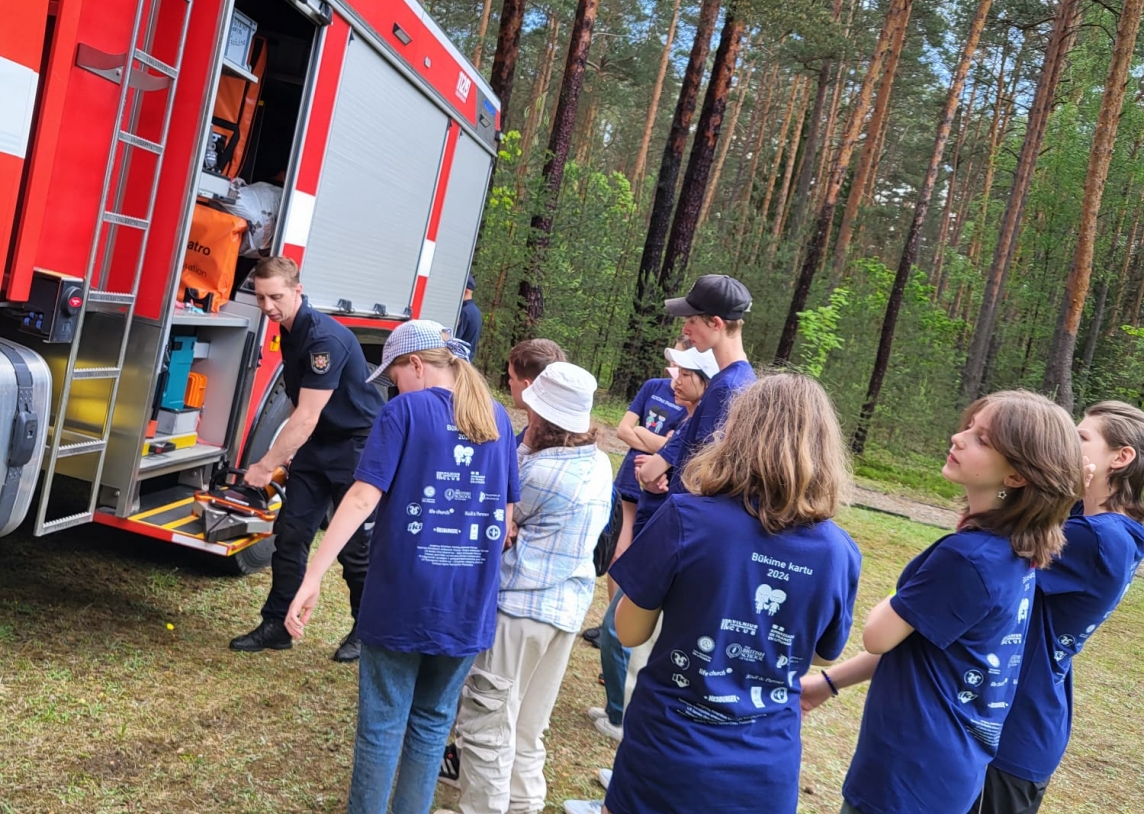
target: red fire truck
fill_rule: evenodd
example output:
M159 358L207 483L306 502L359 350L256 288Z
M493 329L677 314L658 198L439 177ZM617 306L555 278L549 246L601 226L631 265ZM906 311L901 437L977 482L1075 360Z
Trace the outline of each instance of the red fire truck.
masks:
M378 363L384 338L402 320L420 317L454 325L468 274L498 139L500 101L415 0L22 0L6 5L0 41L0 338L50 381L50 398L37 399L31 381L0 385L21 396L15 419L0 415L0 458L7 457L8 481L0 484L0 534L15 528L34 505L36 536L94 522L226 556L237 571L248 572L268 564L273 538L255 535L210 542L189 508L218 471L258 460L290 412L281 377L278 329L262 317L245 276L256 260L245 256L236 261L232 292L205 307L183 284L196 211L231 199L237 186L219 171L221 89L241 77L251 107L232 130L242 128L243 156L234 174L281 188L261 253L285 254L299 262L309 301L355 331L370 362ZM180 435L155 429L161 397L181 401L187 376L198 382L197 412Z

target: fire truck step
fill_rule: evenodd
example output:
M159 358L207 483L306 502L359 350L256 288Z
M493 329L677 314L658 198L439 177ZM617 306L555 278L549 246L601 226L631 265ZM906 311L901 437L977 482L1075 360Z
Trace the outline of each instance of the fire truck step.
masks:
M42 533L48 533L62 530L91 522L94 516L94 512L83 512L43 522Z
M120 374L120 369L116 367L96 367L82 368L78 367L73 370L72 379L116 379Z
M134 294L127 292L114 292L95 289L89 289L86 302L89 304L97 304L95 303L118 305L129 305L134 302L135 298Z
M144 230L149 229L149 220L141 218L134 217L111 211L105 211L103 214L103 220L108 223Z
M106 443L102 438L86 433L64 429L62 436L58 454L59 459L100 451L105 448Z
M119 140L124 143L150 152L157 155L161 154L164 148L162 144L146 139L129 132L120 130L118 134Z
M134 59L168 77L175 80L179 72L173 67L159 60L150 54L139 49L135 49L133 52Z

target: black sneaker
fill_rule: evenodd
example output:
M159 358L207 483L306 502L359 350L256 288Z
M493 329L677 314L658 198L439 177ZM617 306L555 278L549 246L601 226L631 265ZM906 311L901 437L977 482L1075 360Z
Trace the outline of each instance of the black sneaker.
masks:
M438 781L455 788L459 788L459 754L455 744L448 744L445 748L438 774Z
M332 656L333 661L343 663L356 661L360 658L361 648L361 643L357 633L357 624L355 623L351 630L343 640Z
M581 635L583 639L594 647L599 648L599 640L601 633L601 629L599 626L590 628L584 630Z
M292 649L293 641L285 627L283 620L271 619L262 622L258 627L246 634L232 639L229 644L230 649L247 652L259 652L266 649L281 650Z

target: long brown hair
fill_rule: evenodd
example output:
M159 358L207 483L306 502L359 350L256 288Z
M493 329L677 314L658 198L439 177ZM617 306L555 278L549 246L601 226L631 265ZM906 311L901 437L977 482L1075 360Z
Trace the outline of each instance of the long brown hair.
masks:
M1014 390L998 392L978 399L963 412L960 427L963 431L984 408L992 407L989 431L989 442L1026 481L1026 486L1005 489L1006 497L999 508L964 516L960 527L982 529L1007 537L1014 552L1038 567L1046 567L1063 548L1065 540L1062 528L1073 504L1083 496L1083 460L1078 433L1068 412L1045 397L1028 391Z
M586 433L575 433L564 429L548 421L537 414L533 413L529 420L528 437L529 449L533 454L549 448L586 446L596 443L598 436L598 428L594 423Z
M1124 514L1139 522L1144 521L1144 503L1141 498L1144 487L1144 411L1120 401L1104 401L1089 407L1085 412L1085 416L1099 420L1100 434L1111 449L1131 447L1137 452L1135 458L1124 467L1110 471L1108 475L1109 495L1102 507L1110 511Z
M734 397L723 429L684 466L683 483L693 493L703 495L727 494L740 497L747 512L758 518L767 531L773 534L792 527L808 525L833 517L850 486L850 465L834 405L820 384L808 376L790 372L768 372Z
M426 365L442 369L451 368L456 376L453 391L454 422L458 430L473 442L479 444L497 440L500 436L494 411L492 397L484 378L469 362L457 356L450 349L442 347L422 350L400 356L391 363L390 367L405 365L409 363L411 357L415 355Z

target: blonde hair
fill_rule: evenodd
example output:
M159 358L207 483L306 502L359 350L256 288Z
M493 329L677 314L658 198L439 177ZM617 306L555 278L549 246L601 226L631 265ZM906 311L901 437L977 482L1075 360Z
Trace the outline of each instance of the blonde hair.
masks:
M416 351L397 357L388 368L409 364L411 356L416 356L426 365L442 369L451 368L455 376L453 395L454 422L458 430L474 443L480 444L499 439L500 435L494 410L492 396L482 375L467 361L459 357L447 348L441 347Z
M1006 497L999 508L964 516L960 528L978 528L1008 537L1013 551L1037 567L1046 567L1064 547L1063 525L1073 504L1083 496L1083 458L1078 435L1069 413L1045 397L1028 391L1014 390L995 393L978 399L963 412L960 429L964 430L984 408L993 407L989 429L989 442L1026 481L1024 487L1006 488Z
M300 273L298 265L293 259L283 256L272 256L262 258L257 262L251 275L253 279L267 280L276 277L281 278L289 287L298 286L300 279Z
M1085 412L1086 417L1097 419L1100 427L1100 434L1110 448L1132 447L1136 453L1135 458L1124 467L1110 471L1108 475L1109 495L1102 507L1111 512L1122 513L1139 522L1144 521L1144 501L1140 498L1144 484L1144 411L1121 401L1104 401L1089 407Z
M850 465L834 405L820 384L808 376L790 372L768 372L734 397L725 423L713 442L702 449L684 466L683 483L691 492L702 495L726 494L740 497L747 512L758 519L771 535L796 526L810 525L833 517L850 486Z

